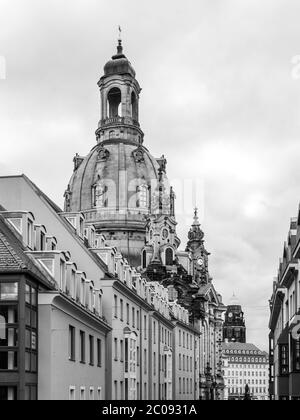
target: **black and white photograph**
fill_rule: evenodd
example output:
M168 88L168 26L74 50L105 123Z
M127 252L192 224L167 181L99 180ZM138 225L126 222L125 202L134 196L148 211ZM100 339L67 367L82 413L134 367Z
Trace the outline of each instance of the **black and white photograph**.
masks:
M0 401L93 401L98 416L135 418L141 415L200 416L203 401L300 401L300 0L114 0L0 0Z

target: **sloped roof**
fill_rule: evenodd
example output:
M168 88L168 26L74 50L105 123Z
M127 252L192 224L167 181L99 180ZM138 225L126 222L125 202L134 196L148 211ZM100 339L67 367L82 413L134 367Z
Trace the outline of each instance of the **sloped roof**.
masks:
M16 252L6 238L6 237L1 231L1 223L3 222L0 222L0 271L9 271L14 270L25 269L27 268L25 263Z
M261 351L258 347L251 343L244 343L234 342L231 342L227 343L223 343L222 346L223 346L223 350L229 350L238 351L242 350L247 351L257 351L262 353L265 354L265 352Z

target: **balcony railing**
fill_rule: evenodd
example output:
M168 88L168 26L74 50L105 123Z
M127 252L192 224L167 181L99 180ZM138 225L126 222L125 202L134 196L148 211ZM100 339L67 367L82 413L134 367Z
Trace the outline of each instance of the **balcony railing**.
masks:
M140 126L139 122L129 117L123 117L118 116L114 117L111 117L101 120L99 124L99 129L101 126L101 128L110 126L121 125L133 125L137 127L141 127Z

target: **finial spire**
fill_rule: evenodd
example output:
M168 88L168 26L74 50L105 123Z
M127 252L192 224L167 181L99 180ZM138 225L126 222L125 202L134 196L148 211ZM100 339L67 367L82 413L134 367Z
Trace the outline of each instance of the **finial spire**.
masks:
M123 54L122 39L122 30L120 25L119 24L118 29L119 34L118 38L117 55L121 55Z
M199 208L195 207L194 212L194 221L193 225L200 225L198 215L198 209Z

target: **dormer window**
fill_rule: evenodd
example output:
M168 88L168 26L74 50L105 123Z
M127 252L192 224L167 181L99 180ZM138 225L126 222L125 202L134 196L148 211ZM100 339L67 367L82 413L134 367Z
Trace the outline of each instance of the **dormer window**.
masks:
M45 233L43 232L41 232L40 237L40 245L41 251L45 250L45 246L46 242L45 239Z
M27 225L27 243L29 248L32 248L33 244L33 222L30 220L28 220Z

